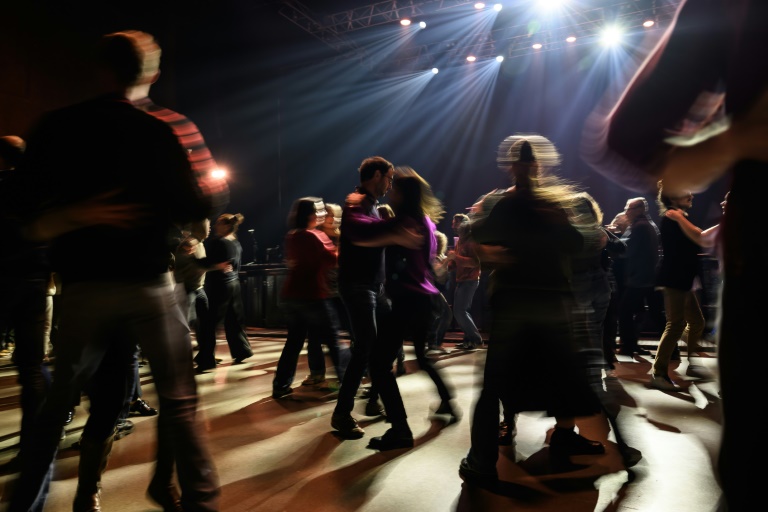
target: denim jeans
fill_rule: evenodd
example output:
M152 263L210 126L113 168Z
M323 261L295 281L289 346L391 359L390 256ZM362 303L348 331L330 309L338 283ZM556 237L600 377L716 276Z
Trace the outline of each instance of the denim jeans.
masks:
M339 392L339 396L333 414L346 415L351 414L354 406L354 401L364 374L368 366L372 348L377 343L378 333L378 326L383 323L391 311L391 303L385 294L383 284L368 285L340 284L340 293L349 317L352 339L350 347L351 355Z
M435 346L439 347L443 345L445 335L453 317L451 309L449 304L442 292L431 296L432 308L431 314L433 315L434 319L427 336L427 344L430 346Z
M185 313L176 301L170 278L165 276L155 280L132 282L87 282L66 284L61 303L60 336L57 347L56 370L51 388L34 425L33 433L36 441L22 461L22 470L8 511L27 511L43 494L46 479L54 463L63 426L75 398L96 373L110 349L126 354L133 354L137 341L149 361L159 401L158 432L158 467L161 459L176 463L184 510L218 511L219 483L202 426L197 419L198 396L191 356L191 342ZM126 396L124 372L115 375L111 388L114 394L109 400L122 404ZM105 419L103 424L116 423L120 410L115 410L109 420Z
M339 379L343 380L348 357L346 350L340 351L338 340L338 321L333 304L329 299L306 300L290 299L284 299L281 305L287 324L287 338L280 357L273 382L273 390L282 390L290 387L294 379L298 362L299 355L307 338L319 348L323 343L328 347L329 353ZM324 356L321 348L322 365L324 375L325 371Z
M476 345L482 343L482 337L471 316L470 311L475 293L479 286L479 280L474 280L470 281L458 281L454 292L453 315L464 334L465 341Z

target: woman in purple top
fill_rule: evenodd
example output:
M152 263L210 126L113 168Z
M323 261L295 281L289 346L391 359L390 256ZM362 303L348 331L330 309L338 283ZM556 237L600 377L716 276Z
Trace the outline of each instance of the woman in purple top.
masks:
M392 365L406 337L412 340L420 368L426 371L435 384L441 401L435 413L449 415L451 424L459 420L459 411L450 403L454 395L425 354L427 337L432 323L432 297L440 292L435 287L431 264L436 252L435 221L439 221L444 212L442 205L432 192L428 183L410 167L398 167L389 197L390 204L395 212L395 216L391 221L408 230L422 234L425 243L417 249L408 249L399 245L387 246L385 256L386 278L385 285L386 293L393 303L390 320L380 327L381 331L380 342L375 345L371 356L370 367L373 384L377 387L388 418L392 426L383 436L372 438L368 447L380 450L388 450L413 446L413 436L407 422L407 416L395 377L392 371Z

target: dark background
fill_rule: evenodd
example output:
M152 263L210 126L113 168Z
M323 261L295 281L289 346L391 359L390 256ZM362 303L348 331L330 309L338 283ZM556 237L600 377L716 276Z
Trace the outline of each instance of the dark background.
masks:
M198 124L216 160L230 171L231 201L227 211L246 216L240 234L246 262L253 260L253 241L245 230L253 229L261 261L267 248L282 244L287 212L293 199L312 194L339 204L358 182L357 167L363 158L380 154L397 165L409 165L423 175L446 205L446 217L438 227L450 236L450 216L469 207L481 194L509 184L495 164L496 148L503 138L516 132L539 132L554 141L565 158L559 174L584 186L600 202L608 223L629 198L645 194L629 191L593 172L578 156L584 119L610 86L617 91L628 79L663 28L634 36L620 58L605 56L589 45L535 54L517 52L500 65L478 62L472 67L435 55L442 72L434 76L408 65L403 47L393 45L394 22L344 33L345 50L335 49L284 16L287 2L246 0L123 2L55 2L33 1L3 5L0 18L0 134L24 134L42 112L86 98L95 91L87 67L90 51L101 34L133 28L153 33L163 49L162 75L150 94L157 103L184 113ZM458 7L430 17L431 29L413 36L414 43L435 45L455 40L462 12ZM721 182L695 198L691 220L703 229L717 222L727 183ZM304 4L318 19L365 2L307 0ZM525 23L513 8L497 17L494 28ZM86 140L66 158L88 150ZM350 58L349 47L358 52Z

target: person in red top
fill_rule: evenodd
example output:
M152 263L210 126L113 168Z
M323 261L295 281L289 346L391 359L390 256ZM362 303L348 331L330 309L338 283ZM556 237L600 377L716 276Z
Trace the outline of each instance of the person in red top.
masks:
M287 323L287 339L280 357L273 382L272 398L279 399L292 394L291 385L294 379L300 352L308 336L327 345L339 380L343 379L347 358L340 352L338 340L339 319L332 301L328 279L329 271L337 265L337 248L325 232L315 228L325 221L326 211L323 199L318 197L303 197L294 201L288 217L289 231L286 236L284 244L288 269L288 274L281 290L281 304Z
M448 252L448 257L451 261L449 269L455 270L456 279L456 285L454 293L453 310L454 318L464 333L464 342L456 347L469 350L475 349L478 344L482 344L482 338L470 312L474 296L479 284L481 270L480 261L476 254L471 242L467 237L469 229L469 216L460 213L453 216L452 228L458 236L454 250Z

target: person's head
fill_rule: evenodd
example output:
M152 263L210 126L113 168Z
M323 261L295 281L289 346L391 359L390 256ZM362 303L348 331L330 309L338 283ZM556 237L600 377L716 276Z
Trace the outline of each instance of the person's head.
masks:
M12 135L0 137L0 170L10 170L15 168L20 162L25 150L26 145L24 140L20 137Z
M244 221L244 216L239 213L235 214L225 213L218 217L214 225L214 233L219 237L236 236L236 232L239 226Z
M313 229L319 225L324 223L326 216L326 208L322 198L311 196L307 196L295 200L292 205L287 221L289 229Z
M448 238L446 234L440 231L435 230L435 234L437 243L437 248L436 253L438 256L442 256L446 255L447 250L448 246Z
M395 173L393 164L382 157L375 156L364 159L359 167L360 180L361 186L376 198L384 196L391 188Z
M647 215L648 209L648 201L643 197L636 197L627 200L624 211L624 215L628 224L631 225L638 217Z
M323 224L319 227L330 237L337 237L340 235L340 231L342 212L342 207L336 203L325 203L326 215Z
M452 221L452 226L451 224L452 229L457 236L463 223L469 223L470 219L468 215L462 213L458 213L453 216Z
M509 173L515 184L523 188L529 188L535 185L537 181L546 171L560 164L561 160L560 154L554 144L545 137L535 134L520 134L507 137L500 144L497 151L497 163L499 167Z
M207 238L211 228L211 224L209 219L204 219L202 222L193 224L190 229L190 235L199 241L203 241Z
M377 206L377 208L379 214L382 219L387 219L394 218L395 213L392 207L388 204L381 204Z
M102 37L98 50L97 57L98 64L102 70L108 73L108 79L117 87L125 89L135 89L141 91L141 95L146 96L152 83L156 81L159 75L161 51L153 36L144 32L132 30L109 33ZM139 97L139 93L134 96Z
M666 192L663 185L663 181L659 180L657 184L658 186L658 194L656 200L660 215L663 215L668 209L678 209L684 212L688 211L692 207L693 193L688 190L683 190L674 194Z
M445 212L442 203L435 197L429 184L412 168L405 166L397 166L389 202L397 216L404 215L419 218L426 215L435 223L439 222Z

